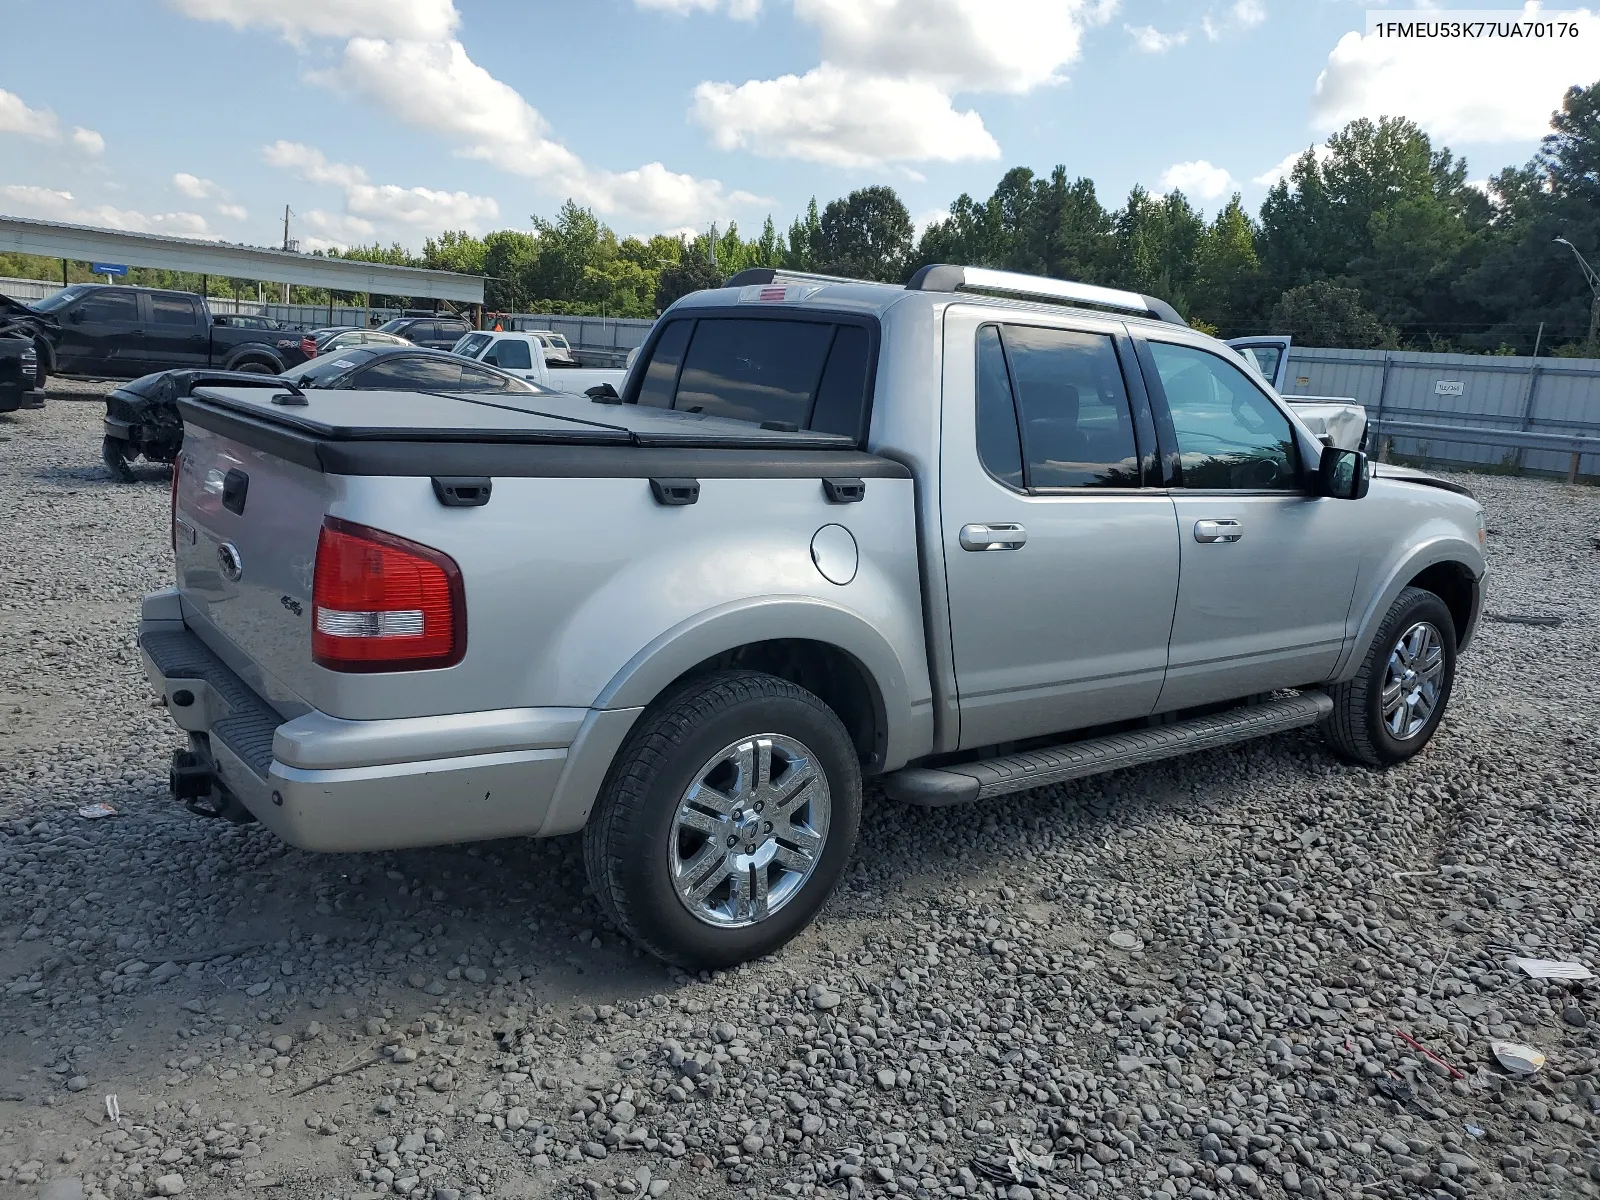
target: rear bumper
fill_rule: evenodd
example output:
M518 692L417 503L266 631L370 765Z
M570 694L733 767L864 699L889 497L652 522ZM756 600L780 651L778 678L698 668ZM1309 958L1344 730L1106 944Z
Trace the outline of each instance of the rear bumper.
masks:
M638 710L528 708L381 721L347 721L314 711L286 721L183 625L175 592L147 596L139 639L145 672L177 725L191 734L192 748L210 761L222 786L285 842L315 851L364 851L454 843L510 836L566 833L582 826L607 765Z

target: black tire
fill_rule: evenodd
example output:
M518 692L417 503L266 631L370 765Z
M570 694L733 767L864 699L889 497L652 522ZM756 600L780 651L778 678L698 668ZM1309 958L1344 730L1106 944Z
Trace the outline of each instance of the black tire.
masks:
M248 360L236 365L233 369L242 373L265 375L273 375L279 373L273 365L257 360Z
M1329 688L1335 709L1323 728L1328 743L1346 759L1372 767L1383 768L1409 760L1427 745L1445 714L1453 686L1457 654L1454 622L1448 608L1436 594L1410 586L1401 592L1381 623L1362 665L1353 680ZM1409 736L1399 737L1384 720L1384 693L1392 656L1396 655L1401 639L1424 622L1436 632L1443 660L1435 701L1425 721Z
M663 960L690 969L727 967L778 950L808 924L832 892L854 849L861 810L861 772L854 744L838 717L817 696L790 682L757 672L731 671L696 678L662 698L642 716L617 756L583 834L587 873L605 914L628 938ZM704 766L737 741L766 734L796 741L813 757L828 787L830 809L826 834L809 874L766 918L741 926L716 925L694 915L673 883L674 827L681 800Z
M137 477L133 471L130 460L136 453L132 448L131 444L123 439L107 436L102 440L102 458L104 463L118 481L126 483L136 482Z

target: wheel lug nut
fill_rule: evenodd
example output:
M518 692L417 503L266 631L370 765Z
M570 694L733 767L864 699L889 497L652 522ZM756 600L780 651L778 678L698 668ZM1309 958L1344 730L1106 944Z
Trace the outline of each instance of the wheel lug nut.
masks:
M731 848L737 846L739 840L734 836L729 836L727 845Z

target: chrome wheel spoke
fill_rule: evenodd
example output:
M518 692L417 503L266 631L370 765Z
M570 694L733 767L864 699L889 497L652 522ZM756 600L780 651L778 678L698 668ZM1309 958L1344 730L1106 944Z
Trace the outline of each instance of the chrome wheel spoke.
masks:
M723 835L724 822L698 809L686 804L680 807L677 822L679 826L705 835L710 838L717 838Z
M1434 625L1425 621L1411 626L1396 642L1389 657L1380 703L1382 721L1392 736L1403 741L1415 737L1425 729L1436 712L1443 690L1446 661L1442 637Z
M726 856L720 853L716 853L711 856L717 861L684 893L686 899L696 903L703 902L732 872L731 864ZM708 850L716 850L715 847L707 846Z
M678 802L667 850L675 892L695 919L721 928L755 925L783 908L809 881L825 845L831 812L831 792L812 752L799 741L782 734L758 734L731 744L703 764Z

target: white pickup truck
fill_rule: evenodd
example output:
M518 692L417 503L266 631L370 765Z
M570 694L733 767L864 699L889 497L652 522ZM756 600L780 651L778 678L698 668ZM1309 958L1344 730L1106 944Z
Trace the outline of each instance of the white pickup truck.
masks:
M692 967L727 965L776 950L813 918L844 871L862 821L864 776L898 801L931 806L970 802L1318 723L1339 755L1374 768L1412 759L1437 729L1484 597L1483 510L1458 484L1371 466L1358 450L1324 446L1256 373L1158 299L1074 282L936 265L901 286L754 271L677 301L658 321L618 397L202 387L179 401L186 429L173 495L174 586L146 597L138 635L148 677L189 742L172 765L174 797L208 815L257 818L295 846L351 851L582 831L592 887L616 926L661 957Z
M609 369L564 367L553 370L546 359L547 344L537 333L523 332L479 331L464 335L452 348L452 353L497 367L501 370L534 383L561 391L587 393L590 388L609 386L616 394L622 387L627 374L626 369Z
M1229 340L1227 344L1276 391L1310 429L1326 444L1365 451L1369 424L1366 409L1353 398L1289 394L1285 392L1292 338L1285 335L1243 337Z

